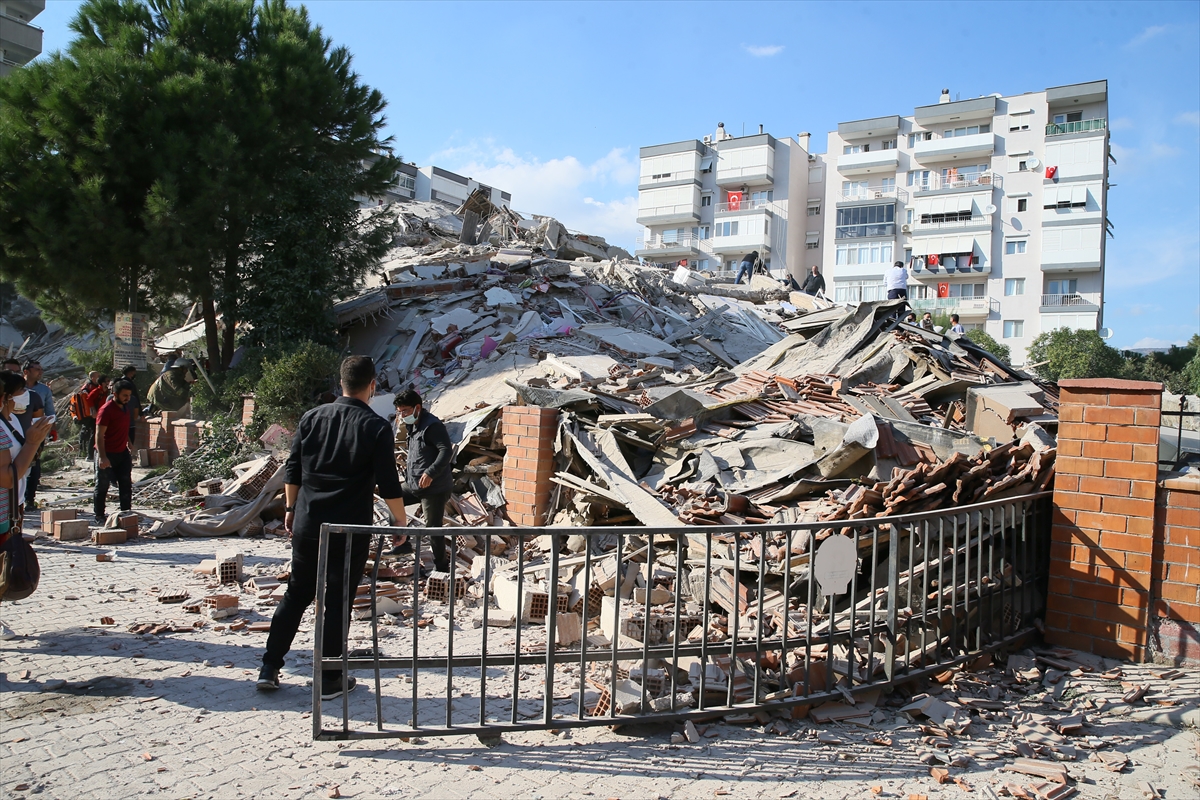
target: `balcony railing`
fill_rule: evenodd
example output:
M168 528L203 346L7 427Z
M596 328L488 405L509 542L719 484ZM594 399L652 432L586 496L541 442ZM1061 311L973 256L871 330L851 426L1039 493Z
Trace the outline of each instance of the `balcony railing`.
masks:
M652 174L639 176L639 186L652 186L658 184L683 181L695 181L700 174L697 170L680 170L672 173L662 174L657 178Z
M890 186L871 186L855 188L847 192L839 192L838 201L852 201L876 199L896 199L902 202L908 202L908 193L904 189L888 185Z
M1045 136L1054 136L1080 132L1104 130L1106 127L1106 119L1102 118L1071 122L1046 124Z
M978 174L949 174L945 177L935 173L929 176L929 180L915 184L911 188L916 192L975 187L1003 187L1003 177L997 173L987 172Z
M835 239L870 238L887 238L894 237L896 233L896 225L893 221L885 223L874 223L838 226L835 229Z
M672 236L664 237L660 235L649 237L639 237L636 241L638 250L667 249L675 250L690 249L701 250L701 242L707 241L691 234L685 234L680 236Z
M638 219L645 218L679 216L691 216L699 219L699 213L697 207L692 203L680 204L638 208Z
M766 211L784 219L788 218L785 206L774 201L758 200L744 200L739 203L723 203L715 205L715 214L720 215L734 213L758 211Z
M912 230L918 232L976 227L982 225L986 225L990 222L987 216L974 216L969 219L961 220L934 222L923 222L917 221L911 224Z
M1099 306L1101 302L1101 296L1099 292L1089 293L1047 294L1041 295L1041 307L1052 307Z
M999 301L986 297L949 297L945 298L936 298L914 299L909 300L910 307L915 311L921 313L927 311L934 313L957 314L968 317L987 316L990 312L999 310Z

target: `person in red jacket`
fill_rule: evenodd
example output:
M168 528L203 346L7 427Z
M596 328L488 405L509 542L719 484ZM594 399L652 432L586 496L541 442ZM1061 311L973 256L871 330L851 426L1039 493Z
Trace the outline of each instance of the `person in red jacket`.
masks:
M105 509L109 487L115 481L118 487L120 510L127 511L132 508L132 455L129 450L130 403L133 387L126 381L122 380L115 383L113 396L101 406L96 419L96 476L93 502L96 521L102 524L106 516Z
M91 435L88 445L87 457L91 459L95 453L95 421L99 411L109 396L109 382L107 376L100 374L95 377L90 388L86 388L86 395L88 412L92 423L84 428L91 428Z

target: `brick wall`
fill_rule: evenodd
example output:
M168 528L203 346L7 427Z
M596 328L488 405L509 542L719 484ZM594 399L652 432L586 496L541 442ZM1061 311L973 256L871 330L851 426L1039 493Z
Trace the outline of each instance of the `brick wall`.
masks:
M1087 379L1060 381L1059 433L1055 483L1049 591L1046 620L1046 639L1051 642L1107 656L1145 660L1149 638L1161 393L1161 384L1137 381Z
M1155 620L1151 655L1154 660L1175 664L1200 664L1200 540L1200 476L1192 475L1164 474L1160 480L1157 500L1152 579L1153 608Z
M242 397L243 404L242 407L242 414L241 421L243 426L249 426L253 421L253 415L256 409L255 397L248 395Z
M508 406L503 409L502 423L505 452L502 481L508 517L515 525L536 527L544 525L552 486L551 477L554 473L554 459L553 444L558 424L558 410L554 409L525 406Z

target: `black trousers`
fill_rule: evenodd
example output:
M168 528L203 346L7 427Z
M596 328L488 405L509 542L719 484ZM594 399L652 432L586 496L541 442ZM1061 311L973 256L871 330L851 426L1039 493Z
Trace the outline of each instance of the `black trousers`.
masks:
M306 610L316 597L319 540L315 537L294 536L292 543L292 562L286 592L273 617L263 659L264 666L276 669L282 668ZM322 657L335 658L342 656L344 640L348 632L343 626L345 607L345 536L334 534L330 538L324 609ZM360 535L352 537L350 559L351 593L355 591L362 577L369 555L371 537Z
M120 511L129 511L132 507L132 454L127 450L118 452L110 452L106 454L111 467L104 469L99 468L99 458L96 462L96 476L93 502L94 512L98 521L102 521L106 514L105 509L110 486L115 482L118 488Z
M439 528L443 526L445 506L450 497L450 493L426 494L420 494L418 489L407 483L402 486L404 504L421 503L426 528ZM449 572L450 559L447 555L446 536L430 536L429 540L433 551L435 562L435 570L442 572Z
M889 289L887 297L888 300L901 299L907 299L907 289Z
M85 418L80 421L79 457L90 458L94 450L94 443L96 424L94 418Z
M41 471L40 454L34 460L27 475L25 496L24 500L27 510L33 509L33 505L36 497L36 493L39 486Z

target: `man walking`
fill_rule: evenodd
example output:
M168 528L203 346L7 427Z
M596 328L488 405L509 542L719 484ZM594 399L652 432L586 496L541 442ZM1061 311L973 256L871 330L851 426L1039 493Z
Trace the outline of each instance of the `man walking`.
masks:
M887 297L888 300L900 299L907 299L907 272L902 261L896 261L893 266L886 271L885 279L888 292Z
M100 408L104 405L109 396L109 381L106 375L98 373L92 373L90 384L91 388L87 390L86 398L88 411L90 418L90 427L93 435L87 446L88 459L92 458L95 452L94 445L96 422Z
M321 524L371 525L373 520L373 499L376 487L400 526L406 525L401 483L396 469L390 425L368 406L376 387L375 366L369 357L352 356L341 362L340 375L343 396L308 411L299 421L285 469L285 528L292 534L292 562L286 594L274 614L257 683L258 690L269 691L279 688L281 670L307 607L315 600ZM352 536L348 572L344 535L332 535L329 544L324 610L322 653L317 657L334 658L341 656L346 632L342 626L345 593L359 583L369 556L369 536ZM321 697L328 701L352 690L357 681L338 670L327 670L321 676ZM351 575L352 587L344 586L344 575Z
M97 522L102 524L106 517L106 501L111 482L117 483L120 511L130 511L132 506L132 455L129 450L128 430L130 425L128 408L133 388L123 380L115 383L113 395L101 406L96 418L95 448L96 452L96 472L93 510Z
M820 273L817 265L811 266L811 273L806 279L801 289L802 292L814 296L821 292L825 292L825 282L823 277Z
M406 426L408 447L403 497L405 503L421 502L426 528L442 528L445 504L449 500L453 487L452 468L451 464L453 448L445 425L435 416L423 408L421 398L415 390L409 389L397 396L394 402L397 410L397 419ZM435 562L435 570L449 573L451 553L447 555L446 536L430 536Z

